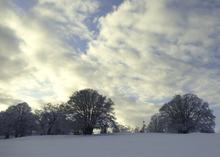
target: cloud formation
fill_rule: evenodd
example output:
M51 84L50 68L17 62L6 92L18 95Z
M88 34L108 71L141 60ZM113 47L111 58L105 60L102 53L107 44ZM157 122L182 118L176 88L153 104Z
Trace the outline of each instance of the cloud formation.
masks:
M94 63L91 65L97 65L99 73L98 77L104 73L107 75L101 77L104 87L109 88L110 93L117 93L117 91L123 89L120 93L125 93L124 96L119 96L125 100L134 99L133 111L136 115L135 107L143 108L142 103L146 106L151 103L156 104L160 104L174 95L181 93L192 92L197 94L214 105L218 105L219 100L218 95L220 91L219 84L220 84L219 75L219 43L220 39L219 1L179 1L169 0L157 1L147 0L145 1L126 1L119 7L115 11L100 19L100 33L98 39L91 42L87 54ZM145 109L142 113L147 113Z
M84 1L77 0L72 3L68 0L57 1L53 0L40 0L27 8L22 8L13 1L0 1L0 8L4 10L0 14L1 19L0 26L0 38L1 44L0 51L1 69L0 77L1 92L9 95L16 100L24 100L35 106L47 101L66 101L71 92L84 88L94 88L112 98L115 102L116 114L121 122L133 125L139 124L144 120L148 120L151 115L156 112L160 105L172 98L173 95L191 92L195 93L211 104L212 108L219 110L220 76L220 16L220 2L216 0L187 0L183 1L177 0L163 0L159 1L151 0L126 0L107 14L102 16L96 14L101 12L103 6L99 0L95 1L88 0ZM91 26L96 25L97 30Z

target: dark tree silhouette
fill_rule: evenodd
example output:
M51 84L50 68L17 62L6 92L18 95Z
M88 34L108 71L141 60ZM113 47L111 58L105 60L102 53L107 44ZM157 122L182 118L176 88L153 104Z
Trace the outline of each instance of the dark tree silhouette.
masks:
M12 116L11 118L9 114L4 111L0 112L0 135L5 136L6 139L8 139L12 133L13 131L13 123L12 123L14 119L13 118Z
M152 116L150 121L147 127L147 132L166 132L167 130L167 122L169 121L166 114L157 113Z
M23 102L16 105L11 106L4 112L2 116L3 120L4 131L3 131L5 135L5 138L9 138L9 136L13 134L16 137L20 137L28 135L30 135L35 124L35 121L33 113L32 114L31 109L27 103Z
M38 129L41 135L47 135L62 134L66 134L70 132L70 123L66 118L66 116L62 109L63 105L53 105L50 103L43 105L42 109L40 110L36 110L35 113L38 125L39 126Z
M153 116L149 125L148 128L151 128L154 133L155 131L152 126L154 126L157 130L165 132L190 133L188 132L201 132L212 133L214 132L215 122L215 116L214 116L212 111L209 107L209 104L193 94L186 94L182 96L181 95L177 95L169 102L164 105L160 108L160 114L156 115ZM159 128L158 124L162 124Z
M143 123L141 130L140 128L140 133L145 133L146 129L146 125L144 120Z
M114 104L112 100L103 96L96 91L97 90L89 89L85 89L76 92L71 96L66 106L66 110L69 116L70 117L77 123L78 131L82 131L83 134L92 134L95 127L100 127L102 132L106 134L107 128L107 126L108 128L112 122L113 124L115 117L114 119L113 106Z

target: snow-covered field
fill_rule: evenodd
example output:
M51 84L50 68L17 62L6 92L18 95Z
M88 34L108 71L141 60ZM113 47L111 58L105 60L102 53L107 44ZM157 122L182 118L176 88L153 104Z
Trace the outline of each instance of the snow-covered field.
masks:
M129 135L119 135L97 136L36 136L13 139L5 140L0 140L0 157L88 157L155 157L220 157L220 134L187 134L183 135L173 134L131 134Z

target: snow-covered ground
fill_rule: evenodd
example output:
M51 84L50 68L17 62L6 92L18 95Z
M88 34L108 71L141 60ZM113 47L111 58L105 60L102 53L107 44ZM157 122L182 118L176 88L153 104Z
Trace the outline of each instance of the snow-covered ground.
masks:
M173 134L131 134L129 135L119 135L97 136L36 136L13 139L5 140L0 140L0 157L220 157L220 134L187 134L183 135Z

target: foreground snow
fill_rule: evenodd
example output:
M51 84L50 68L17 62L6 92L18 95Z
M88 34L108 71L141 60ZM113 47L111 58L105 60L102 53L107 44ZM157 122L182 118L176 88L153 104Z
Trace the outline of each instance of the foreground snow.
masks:
M220 157L220 134L189 134L185 135L169 134L133 134L131 135L120 135L98 136L36 136L28 137L6 140L0 140L0 156L3 157L88 157L86 156L93 157Z

